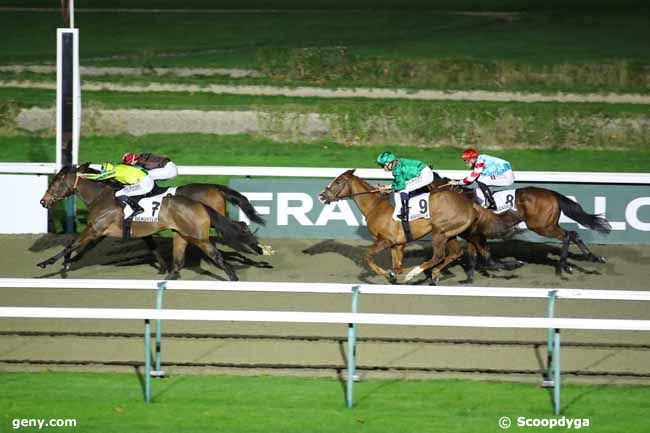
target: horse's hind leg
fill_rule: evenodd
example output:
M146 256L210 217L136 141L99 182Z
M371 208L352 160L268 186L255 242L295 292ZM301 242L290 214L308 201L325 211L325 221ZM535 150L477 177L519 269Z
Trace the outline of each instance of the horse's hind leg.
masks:
M594 262L606 263L606 258L602 256L597 256L593 254L579 236L577 232L573 231L569 231L570 236L572 241L578 246L585 256L585 258Z
M562 229L559 225L556 224L549 227L535 227L528 225L529 228L539 234L539 235L560 240L562 244L561 252L559 262L556 268L556 275L560 276L563 270L571 275L573 269L567 264L568 251L571 239L570 233Z
M229 280L234 281L238 281L239 279L233 269L230 265L226 263L221 254L215 246L208 239L204 240L197 240L192 242L199 247L214 264L225 271L228 276Z
M162 255L158 250L157 246L154 240L153 241L153 236L146 236L142 238L152 254L153 254L159 266L158 273L163 274L168 271L168 265Z

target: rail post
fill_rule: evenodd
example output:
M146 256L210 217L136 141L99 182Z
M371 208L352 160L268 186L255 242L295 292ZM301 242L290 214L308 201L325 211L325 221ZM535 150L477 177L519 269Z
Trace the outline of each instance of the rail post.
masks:
M542 387L549 387L553 386L553 368L554 346L554 331L551 327L547 331L547 369L544 381ZM552 290L548 292L548 318L551 319L554 317L554 312L557 294L557 290Z
M150 324L150 319L145 319L145 329L144 333L145 345L145 402L148 403L151 401L151 359L150 336L151 331Z
M359 378L355 375L356 369L356 324L350 323L348 326L348 358L347 367L348 371L346 396L347 408L351 408L353 404L353 382ZM351 307L352 313L357 313L359 289L359 286L352 286L352 303Z
M165 377L165 372L161 368L161 320L157 318L156 323L155 348L155 370L151 371L151 376L156 377ZM163 299L163 294L166 287L166 281L162 281L157 283L157 292L156 309L158 310L162 309Z
M554 415L558 416L560 413L560 329L555 328L554 343L555 352L554 357L554 390L553 397Z

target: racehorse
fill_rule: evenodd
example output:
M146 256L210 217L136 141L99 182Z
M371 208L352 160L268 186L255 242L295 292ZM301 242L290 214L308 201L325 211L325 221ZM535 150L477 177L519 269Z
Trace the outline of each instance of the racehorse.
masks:
M595 262L606 263L606 258L594 255L580 238L577 232L564 229L558 224L562 212L568 217L582 225L603 234L608 234L611 230L611 226L604 216L589 214L579 204L558 192L538 187L526 187L516 189L514 198L512 211L517 214L529 229L542 236L560 240L562 244L560 259L556 268L556 274L561 275L562 271L572 274L572 269L567 262L568 250L571 242L575 243L584 255L585 259ZM434 184L441 188L447 187L473 199L473 190L455 186L447 185L448 179L442 178L436 174L434 178ZM475 260L470 260L470 264L475 265Z
M191 183L177 187L176 191L176 195L186 197L192 200L199 202L223 216L228 218L227 204L230 203L238 207L242 210L249 220L261 225L265 225L265 220L260 216L247 198L242 194L224 185L197 183ZM159 252L155 243L152 237L148 236L143 238L149 249L155 257L159 265L159 273L164 273L168 266L165 260ZM270 245L258 244L252 248L256 253L267 256L273 255L275 252ZM112 185L115 190L120 189L124 186L112 180L105 183ZM242 222L235 222L235 224L246 225ZM242 230L247 230L247 228L242 227Z
M239 280L231 266L226 263L218 250L211 242L209 236L210 227L214 227L222 236L227 244L242 250L254 249L258 245L257 240L246 225L233 222L202 204L181 196L163 197L157 222L134 221L132 225L132 237L145 237L166 229L173 229L173 264L166 278L171 279L177 278L184 263L185 251L188 242L198 246L214 264L224 270L230 280ZM84 250L86 246L103 237L108 236L122 238L122 227L124 220L122 207L114 197L114 189L109 185L80 177L76 174L90 171L88 162L77 169L73 167L63 167L54 178L40 202L45 208L50 208L58 202L76 192L88 207L88 221L86 227L75 241L70 242L60 253L38 264L42 269L75 251ZM68 269L74 258L64 263L64 268Z
M520 221L510 213L497 215L483 209L468 198L455 192L433 190L429 196L430 218L414 220L410 223L413 240L417 239L431 233L433 250L431 259L417 266L406 268L401 267L405 248L407 241L401 222L392 219L393 207L389 200L381 195L368 183L355 175L353 170L348 170L332 181L319 196L321 202L325 204L344 199L352 198L366 219L368 229L374 240L365 257L365 262L376 273L385 277L391 284L397 281L396 274L406 273L404 281L409 281L423 271L432 268L432 283L436 284L440 277L440 271L463 253L455 236L480 232L489 237L498 236L506 232ZM375 264L374 257L385 248L391 248L392 270L386 270Z

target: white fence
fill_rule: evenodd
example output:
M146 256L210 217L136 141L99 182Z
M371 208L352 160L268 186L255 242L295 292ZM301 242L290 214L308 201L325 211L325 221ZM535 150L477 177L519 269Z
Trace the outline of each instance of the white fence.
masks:
M238 166L179 166L179 175L213 175L246 176L289 177L322 178L333 179L349 168L274 167ZM517 171L517 182L574 183L640 184L641 185L650 184L650 173L583 172L554 172L532 171ZM0 173L56 174L56 165L52 163L18 163L0 162ZM362 178L369 179L392 179L392 174L381 169L362 169L357 169L356 174ZM467 170L437 170L440 175L451 178L462 178L467 174Z
M603 319L581 318L552 318L556 298L573 299L643 301L650 301L650 291L585 290L581 289L543 289L468 287L423 288L416 286L401 286L307 283L219 282L207 281L98 280L0 279L0 288L89 289L152 290L158 291L157 309L107 308L0 307L0 317L11 318L92 319L145 320L145 400L150 402L151 390L150 378L152 374L150 362L150 320L157 320L156 349L160 349L160 320L270 322L348 324L348 362L347 401L348 407L352 407L352 392L355 373L356 324L459 327L549 329L547 385L554 388L554 414L560 414L560 329L639 331L650 331L650 320ZM516 317L356 313L359 293L389 295L422 295L521 298L549 298L548 317ZM323 293L352 294L352 313L276 311L201 310L189 309L161 309L163 290L191 290ZM156 367L159 372L159 352L156 352Z

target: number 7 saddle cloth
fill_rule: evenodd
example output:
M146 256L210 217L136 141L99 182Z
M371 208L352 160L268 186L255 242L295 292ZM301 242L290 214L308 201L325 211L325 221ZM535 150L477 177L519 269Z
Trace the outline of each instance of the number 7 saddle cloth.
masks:
M168 196L172 196L176 194L176 186L165 190L161 193L150 196L145 196L137 202L144 210L144 212L136 216L132 221L145 222L158 222L161 207L164 198ZM127 204L124 209L124 215L131 215L132 211L131 207Z

